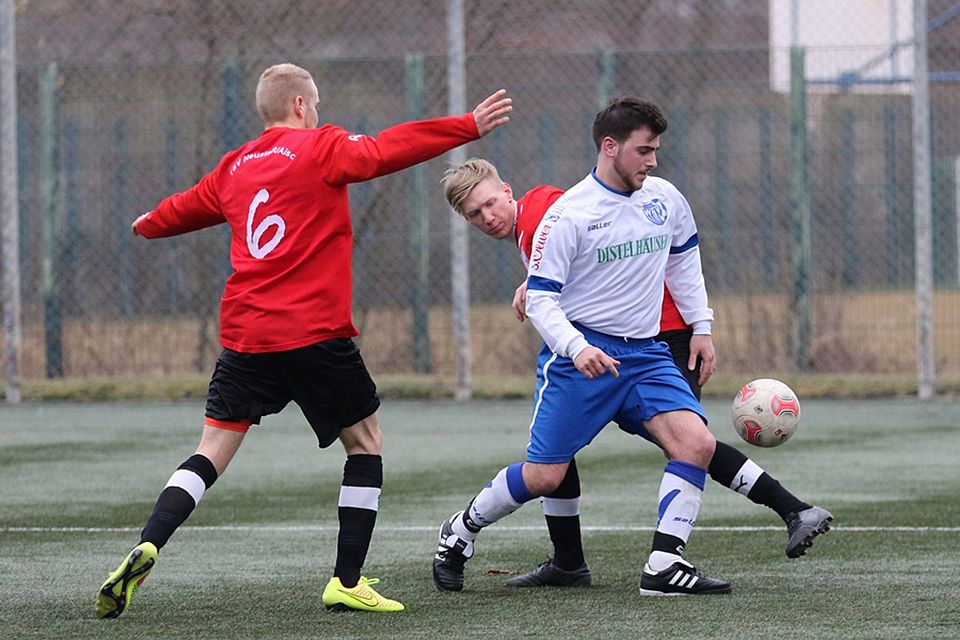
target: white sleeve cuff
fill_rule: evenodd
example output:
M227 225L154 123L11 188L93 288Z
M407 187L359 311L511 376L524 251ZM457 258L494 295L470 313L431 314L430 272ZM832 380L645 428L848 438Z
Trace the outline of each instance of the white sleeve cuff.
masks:
M581 335L571 341L567 348L570 360L575 360L578 355L586 348L590 346L586 338Z

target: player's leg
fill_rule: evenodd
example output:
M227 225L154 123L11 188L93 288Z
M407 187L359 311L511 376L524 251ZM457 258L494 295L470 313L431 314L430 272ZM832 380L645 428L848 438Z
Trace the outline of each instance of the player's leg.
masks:
M117 617L125 611L136 590L145 579L156 563L158 554L175 530L183 523L196 507L205 492L224 471L244 438L244 431L232 431L205 425L198 450L178 467L165 485L141 534L140 542L126 557L117 569L110 574L100 588L96 601L96 616L110 618Z
M257 375L257 365L251 363L241 354L224 349L219 358L208 391L206 415L199 445L194 453L174 472L161 492L142 532L139 544L130 551L117 569L110 574L99 590L96 600L96 613L98 617L115 618L124 612L135 592L156 564L158 552L198 505L203 495L226 469L242 442L251 422L258 421L260 416L251 414L249 402L252 394L247 382Z
M584 558L580 525L580 482L575 460L572 459L560 484L556 490L540 499L554 551L552 557L528 573L507 580L504 585L514 587L565 586L591 586L592 576Z
M566 472L567 462L548 464L516 463L500 470L497 474L467 505L465 509L454 514L442 523L438 537L438 548L433 561L433 574L435 586L442 591L461 591L464 583L464 565L473 555L475 542L481 530L509 515L534 498L557 489Z
M640 590L642 595L673 595L727 593L732 589L728 583L704 575L682 557L700 509L707 467L715 451L716 441L707 427L702 408L671 359L669 352L661 343L657 342L638 353L631 365L636 367L631 401L637 404L627 413L643 421L643 429L637 429L634 421L621 422L622 429L653 438L663 449L669 461L664 470L658 497L658 518L650 554L641 578Z
M387 612L403 611L404 607L400 602L384 597L371 587L380 580L366 578L361 574L375 526L383 480L381 449L382 438L377 414L376 413L341 431L339 437L347 455L338 502L339 531L334 575L324 589L322 600L327 608L342 611L351 609L364 611Z
M383 481L382 438L377 413L380 403L374 383L353 340L343 338L329 340L284 353L278 359L278 372L315 433L320 447L325 449L339 439L346 454L338 502L339 527L336 559L333 574L322 594L322 603L329 609L386 612L403 611L403 604L380 595L370 586L380 581L361 576L375 525Z
M805 554L817 536L828 531L833 518L832 514L823 508L811 505L799 499L743 453L731 446L718 441L716 452L710 463L709 470L712 479L728 488L745 496L755 503L767 506L778 514L787 526L789 538L784 552L788 557L795 558Z
M757 504L764 505L776 512L788 527L788 541L785 551L788 557L794 558L805 554L816 536L827 531L833 518L830 512L802 501L762 468L737 449L721 441L717 441L716 449L708 467L708 473L712 479L728 489L738 492ZM701 398L701 387L699 383L700 361L692 370L688 368L690 351L689 346L692 329L662 332L657 339L668 344L672 357L697 399Z
M462 512L455 513L441 525L437 554L434 558L434 582L438 589L456 591L463 589L463 565L473 554L474 543L481 529L506 516L534 497L552 493L559 487L576 452L588 444L612 417L623 398L615 397L626 385L619 385L611 375L589 380L574 367L570 359L560 358L545 347L541 351L538 363L538 381L526 463L517 463L501 470L489 484L477 494Z
M706 472L715 442L698 415L689 411L681 410L657 414L647 421L647 430L661 443L670 459L665 468L659 491L658 519L648 560L643 570L640 588L641 595L681 595L727 593L732 589L727 582L705 576L682 557L700 510Z

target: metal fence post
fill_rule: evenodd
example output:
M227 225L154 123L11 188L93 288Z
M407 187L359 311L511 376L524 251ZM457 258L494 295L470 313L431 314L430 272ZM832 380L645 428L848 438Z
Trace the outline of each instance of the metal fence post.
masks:
M843 110L840 115L841 123L841 150L843 157L841 164L842 177L840 179L842 190L841 200L842 208L840 224L843 238L856 238L856 219L855 215L857 190L856 165L857 161L856 144L856 116L853 110L848 108ZM859 286L860 276L860 254L855 251L842 251L842 284L844 288Z
M19 248L18 168L15 27L14 0L0 0L0 222L2 226L3 280L4 370L6 403L14 404L19 403L21 399L19 357L22 347Z
M914 73L912 99L914 187L915 270L916 298L917 379L918 397L924 400L932 398L934 391L933 324L933 290L931 184L931 159L929 81L927 53L927 0L914 0L913 11L914 39L913 47L914 63Z
M597 88L598 110L604 109L612 98L615 90L616 64L616 55L614 51L608 49L600 52L598 61L599 69L599 75Z
M429 373L433 370L429 336L428 300L430 268L429 233L429 214L426 197L425 171L422 163L409 168L410 228L410 249L414 270L414 279L410 294L411 318L411 341L415 373ZM424 57L422 53L405 55L405 84L407 120L420 120L424 118Z
M455 344L455 399L459 401L469 400L472 395L472 364L469 295L470 284L469 275L469 248L467 222L451 211L449 216L451 227L451 277L453 337ZM448 0L447 26L448 30L448 107L450 115L459 115L466 111L466 92L464 0ZM461 145L449 153L451 163L460 165L466 158L466 151Z
M960 288L960 154L954 159L953 172L953 184L955 201L954 212L955 234L956 232L955 245L956 277L955 284Z
M792 47L790 54L790 79L791 87L789 111L790 119L791 197L792 234L795 239L791 264L793 281L790 311L791 335L791 350L794 364L799 371L806 371L809 367L809 345L811 330L809 281L812 250L811 229L811 210L808 177L806 106L805 55L804 48Z
M739 286L739 270L735 263L737 257L732 249L734 239L733 237L739 227L731 219L731 194L729 160L727 156L728 142L728 117L724 109L719 108L714 111L713 124L714 158L713 184L714 206L718 236L720 263L720 284L724 290L733 290Z
M41 123L41 193L43 217L43 250L42 269L43 315L45 355L45 372L47 378L58 378L64 376L63 357L63 338L60 294L61 290L61 218L59 197L60 187L59 183L58 99L58 71L56 63L50 63L40 72L39 103Z
M888 284L895 288L901 286L903 278L901 271L901 242L902 236L897 187L896 180L885 180L883 184L886 239L886 267ZM883 117L883 140L885 149L896 149L896 111L890 103L884 106ZM884 157L884 175L890 176L897 175L897 153L886 153Z
M768 238L774 238L777 234L775 223L777 219L775 208L774 189L774 181L772 165L771 112L769 108L764 107L760 109L758 125L759 129L759 162L758 191L761 237ZM765 287L772 287L778 280L778 266L776 261L771 261L768 268L762 270L761 275L762 281Z

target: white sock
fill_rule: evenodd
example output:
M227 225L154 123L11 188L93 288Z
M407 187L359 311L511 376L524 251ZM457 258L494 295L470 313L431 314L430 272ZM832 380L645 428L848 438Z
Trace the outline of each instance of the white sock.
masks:
M664 551L652 551L648 563L652 571L661 571L681 558L682 551L689 538L699 513L706 474L706 470L691 464L671 460L666 466L659 490L659 516L656 531L680 539L683 544L677 549L675 554Z
M490 525L515 511L523 504L532 498L522 481L522 464L519 463L501 470L490 483L479 492L464 515L472 526L468 526L461 518L456 518L452 524L453 532L470 542L476 540L479 530Z

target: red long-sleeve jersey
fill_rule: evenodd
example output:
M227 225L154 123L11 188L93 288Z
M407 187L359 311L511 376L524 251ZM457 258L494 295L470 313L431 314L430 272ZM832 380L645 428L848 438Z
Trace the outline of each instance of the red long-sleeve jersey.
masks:
M385 175L431 158L480 136L472 113L461 116L406 123L386 129L375 137L353 134L330 124L315 129L271 128L243 146L223 156L216 168L185 192L168 197L136 223L136 232L148 238L172 236L226 222L232 229L230 256L233 271L226 283L220 310L221 345L236 351L251 353L289 350L328 339L358 335L351 317L352 275L352 229L348 205L348 184Z
M534 236L540 222L549 207L563 194L563 190L548 185L540 185L532 189L517 200L517 216L514 231L515 239L525 266L528 265ZM684 321L670 294L669 290L665 287L661 316L660 331L678 330L691 328Z

